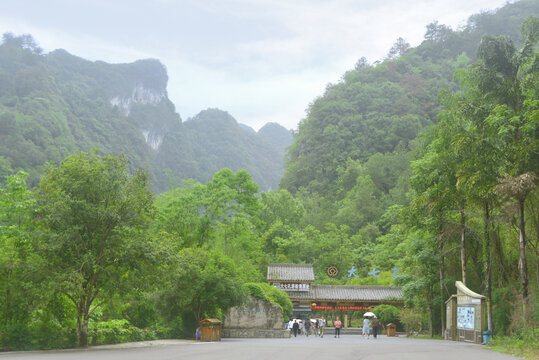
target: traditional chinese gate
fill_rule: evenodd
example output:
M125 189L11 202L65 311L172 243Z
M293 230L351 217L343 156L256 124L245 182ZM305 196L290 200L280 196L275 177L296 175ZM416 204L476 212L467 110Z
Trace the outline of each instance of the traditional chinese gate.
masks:
M344 311L367 311L380 304L392 304L399 305L403 304L401 288L388 286L356 286L334 285L314 285L315 278L312 264L268 264L267 281L272 285L285 291L294 305L293 314L305 318L324 310L331 310L340 314Z

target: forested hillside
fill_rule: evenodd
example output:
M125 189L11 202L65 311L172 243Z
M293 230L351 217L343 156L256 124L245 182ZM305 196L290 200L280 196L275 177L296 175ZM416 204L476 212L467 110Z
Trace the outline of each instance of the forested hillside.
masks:
M372 310L408 333L442 334L445 328L445 302L455 291L455 280L463 281L470 289L487 297L488 327L500 342L506 335L522 357L538 358L539 323L539 2L527 0L504 6L500 11L472 16L465 27L456 31L438 23L428 24L423 44L413 49L400 38L383 61L370 65L363 59L312 103L288 151L286 172L276 191L264 191L250 171L234 169L211 170L226 165L222 159L240 157L245 168L256 161L245 151L264 151L264 144L279 144L286 132L270 124L257 133L239 124L226 112L210 108L182 124L167 98L152 106L165 88L159 79L150 78L141 87L117 86L106 97L86 80L68 91L89 96L61 96L62 86L71 86L48 68L51 61L72 56L61 52L43 56L30 38L7 38L0 50L21 59L0 75L7 80L19 71L31 71L1 93L3 174L16 170L10 153L28 162L34 181L23 170L8 176L0 191L0 348L21 349L83 346L123 341L191 336L202 317L223 317L227 309L242 302L248 294L263 293L262 286L250 282L264 282L268 263L313 264L317 284L401 286L404 294L404 309L384 303ZM165 175L160 181L176 184L191 172L209 178L202 184L196 177L156 196L150 189L150 177L159 177L131 167L126 156L104 156L96 151L70 154L77 139L93 146L101 133L120 131L134 131L146 150L127 154L160 167ZM81 67L116 67L114 75L92 76L93 81L111 81L120 75L129 79L134 67L156 67L161 80L167 75L156 60L118 66L76 60L63 76L82 76ZM59 163L47 165L38 185L39 163L33 163L31 152L38 152L44 158L52 140ZM38 79L44 74L40 96L24 97L25 82ZM284 315L289 317L292 305L284 293L274 290ZM342 310L355 319L363 318L363 310ZM92 114L93 101L101 102L103 113ZM331 278L325 270L333 264L341 271ZM155 147L168 156L158 157L148 149ZM157 110L161 122L154 129L152 121ZM11 41L19 41L15 51L7 48ZM95 121L82 123L78 119L90 117ZM274 173L271 164L257 161ZM328 309L327 318L338 314Z
M288 155L286 171L279 185L305 206L305 223L326 234L339 230L341 244L351 249L338 260L348 269L353 265L365 275L373 269L399 269L402 273L394 282L403 286L409 302L425 309L433 333L444 325L444 302L454 290L454 280L461 280L489 298L489 327L502 332L537 324L539 268L537 171L539 163L537 91L537 58L538 24L539 6L538 1L521 1L507 5L495 12L471 16L465 26L456 30L435 22L427 25L424 42L414 49L400 37L382 61L371 65L363 58L335 84L329 84L324 94L313 101L300 125ZM273 243L282 244L290 235L281 231ZM312 258L305 252L302 261L311 262ZM535 273L532 281L527 271Z
M31 36L16 36L5 34L0 49L0 150L0 177L21 169L28 171L30 184L36 185L47 161L59 162L65 156L77 150L86 151L96 147L106 154L118 154L123 151L130 159L133 168L141 167L150 172L154 190L161 191L168 189L171 184L178 185L182 180L191 179L207 182L215 172L225 167L235 169L247 168L263 189L275 188L283 171L282 153L291 142L291 137L282 143L266 142L244 129L231 125L230 116L221 116L222 112L208 112L192 120L189 127L185 127L168 97L166 88L168 79L165 67L158 60L143 60L128 64L113 64L86 61L60 49L44 55ZM204 125L230 129L224 132L210 131ZM195 125L211 116L215 116L211 124ZM248 161L237 152L240 148L251 157ZM217 147L212 145L222 142L224 146Z
M292 134L279 125L275 124L281 131L275 136L264 134L264 127L260 129L258 134L240 126L230 114L217 109L208 109L198 114L184 123L186 133L193 144L193 164L196 168L197 180L205 182L210 180L217 169L229 168L234 171L246 168L259 185L261 190L268 191L276 188L284 171L283 161L276 161L284 158L284 151L292 142Z
M397 204L406 205L409 201L407 184L410 175L408 163L411 159L411 152L417 145L416 138L419 132L436 123L442 106L437 99L441 89L457 90L458 82L454 77L455 71L466 67L475 61L479 42L484 35L507 35L517 44L521 42L520 25L530 14L539 14L539 3L535 1L522 1L506 6L493 13L484 13L471 16L463 29L453 30L444 25L434 22L426 26L425 40L419 47L411 48L403 39L399 39L389 51L384 61L369 65L365 59L359 59L355 68L346 72L338 83L328 85L324 94L312 102L306 117L299 125L295 141L288 154L286 171L281 181L281 188L308 198L319 197L312 205L313 224L324 224L323 218L339 224L345 224L356 230L370 223L376 222L389 206Z

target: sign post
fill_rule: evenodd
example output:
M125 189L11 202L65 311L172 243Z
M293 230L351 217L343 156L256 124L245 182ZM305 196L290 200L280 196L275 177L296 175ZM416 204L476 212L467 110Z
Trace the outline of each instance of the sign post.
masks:
M486 297L476 293L465 286L460 280L455 283L458 292L446 301L446 311L447 319L446 328L444 334L445 339L481 344L483 333L486 329Z

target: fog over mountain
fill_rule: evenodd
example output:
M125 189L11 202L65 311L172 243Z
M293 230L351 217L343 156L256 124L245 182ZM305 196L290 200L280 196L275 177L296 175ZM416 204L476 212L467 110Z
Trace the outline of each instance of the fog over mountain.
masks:
M0 126L3 130L0 134L0 169L2 177L21 168L30 173L30 183L36 185L46 161L60 162L65 156L77 150L85 151L98 147L103 153L119 154L124 151L134 167L140 167L149 171L155 190L161 191L180 184L182 180L208 181L214 173L226 167L234 170L245 169L249 171L262 190L276 188L283 171L283 151L292 141L290 133L282 127L280 131L260 136L253 130L249 131L226 112L215 109L206 110L184 123L169 98L167 90L168 76L165 66L158 60L151 59L125 64L110 64L100 61L91 62L59 49L44 55L32 37L5 34L0 49Z

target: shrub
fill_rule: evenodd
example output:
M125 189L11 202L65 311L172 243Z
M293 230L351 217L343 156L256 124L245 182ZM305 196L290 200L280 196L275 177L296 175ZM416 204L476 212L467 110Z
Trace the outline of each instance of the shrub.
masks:
M404 329L407 335L410 335L414 333L420 333L422 330L422 315L413 309L402 309L399 315L399 318L404 327Z
M109 320L95 323L93 328L89 329L90 337L92 340L92 344L109 344L136 341L154 340L158 338L157 334L153 331L148 329L141 329L131 325L127 320L124 319L120 320Z
M391 323L398 324L399 322L399 316L401 312L401 309L392 305L382 304L375 307L373 311L384 325Z
M266 296L265 291L262 287L263 283L246 283L245 286L249 294L254 297L259 298L259 299L269 301L268 297Z
M278 305L281 309L284 321L288 321L290 316L292 313L293 305L285 291L276 288L266 283L247 283L245 286L249 294L254 297L264 300L269 301L273 304Z

